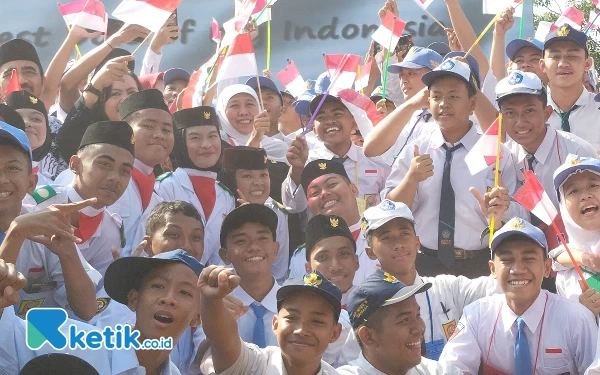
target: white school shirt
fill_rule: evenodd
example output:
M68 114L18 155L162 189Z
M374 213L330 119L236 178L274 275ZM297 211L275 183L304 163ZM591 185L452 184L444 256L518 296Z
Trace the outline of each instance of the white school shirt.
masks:
M95 232L87 241L77 245L85 260L95 269L100 273L103 278L108 267L114 260L111 250L112 246L120 250L123 239L121 235L122 221L119 215L111 213L105 208L97 210L91 207L86 207L79 211L89 216L97 216L101 211L103 215L102 220ZM71 184L63 187L59 186L52 186L56 195L40 203L35 207L34 211L42 210L54 204L62 204L82 201L83 199L75 190ZM99 287L103 287L103 280L100 281ZM39 188L44 190L44 187Z
M27 322L16 316L13 308L9 307L1 310L0 327L0 374L13 375L18 374L23 367L32 359L45 354L58 353L69 354L80 358L86 361L96 369L101 375L111 374L111 364L108 350L102 348L97 350L81 349L69 349L68 347L62 350L56 350L46 343L40 348L36 350L32 350L27 347L26 340L26 328ZM70 325L75 325L79 331L83 331L95 329L94 327L79 321L68 319L60 328L61 332L67 337Z
M480 90L482 93L490 102L496 109L498 112L499 110L498 104L496 100L496 87L498 84L498 80L493 73L492 69L490 68L482 82Z
M359 222L349 227L350 231L353 232L360 231L360 232L356 241L356 252L359 262L359 268L356 272L353 281L353 285L358 285L368 276L375 272L380 266L379 261L370 259L367 254L365 249L367 246L365 237L360 229L361 223ZM306 249L304 245L302 245L295 250L290 261L290 272L288 278L291 279L303 277L306 272Z
M438 362L427 359L422 357L420 364L410 369L405 375L462 375L462 372L457 368L453 366L444 366ZM362 351L358 357L359 358L345 366L337 368L338 373L342 375L395 375L393 374L387 374L377 369L364 357Z
M600 348L597 347L596 352L595 358L593 362L586 371L584 375L600 375ZM600 329L598 333L600 339Z
M181 200L192 204L197 210L202 218L204 229L204 250L201 261L205 265L222 265L224 264L219 254L220 245L220 231L225 216L235 208L235 198L216 181L217 173L184 168L177 168L173 173L168 175L159 177L155 186L156 193L164 200L168 202L176 200ZM216 198L215 205L207 222L200 200L196 194L189 175L207 177L215 179Z
M170 354L170 359L180 371L181 375L203 375L200 371L200 362L201 358L196 358L200 344L207 339L201 326L193 332L191 327L185 330Z
M260 303L267 310L263 316L263 320L265 335L265 341L267 346L278 346L277 340L272 328L272 318L278 313L276 296L277 292L281 287L275 280L272 287L272 288ZM243 341L251 343L253 339L254 326L256 322L256 316L251 307L249 310L237 320L239 336ZM236 287L231 293L231 295L241 300L244 305L249 306L257 302L241 287Z
M351 143L350 147L346 155L348 158L343 163L350 182L356 185L358 192L358 198L367 200L367 208L376 205L380 202L379 193L383 188L390 169L376 163L364 155L362 148ZM307 198L302 187L295 184L288 175L282 185L282 199L285 206L290 208L290 212L295 213L303 211L307 208ZM338 157L328 149L321 142L321 146L310 150L308 156L307 163L319 159L331 160Z
M587 141L598 151L600 151L600 111L598 108L600 104L594 100L596 94L587 91L583 85L581 86L582 92L575 104L581 106L570 113L569 120L570 132ZM552 106L553 112L548 121L551 126L556 129L561 130L562 117L561 116L561 111L552 98L552 90L548 87L548 104ZM556 90L559 96L561 91Z
M422 245L429 249L436 250L438 246L438 227L443 172L446 151L443 147L445 140L439 127L431 132L420 137L405 148L396 160L381 196L383 198L404 179L407 174L413 158L413 145L417 144L421 155L429 154L433 161L434 169L434 175L419 184L415 198L411 208L416 222L415 228ZM482 194L494 186L494 165L490 166L472 177L464 158L473 147L481 136L481 131L473 124L463 138L459 141L463 146L454 152L451 169L451 181L455 196L455 227L454 244L455 248L466 250L478 250L487 247L487 240L481 241L480 237L481 233L488 225L487 221L480 209L477 201L469 191L469 187L474 187ZM500 160L500 168L502 175L502 180L511 196L515 194L517 187L517 173L513 158L506 146L502 145L501 149L504 157ZM509 208L503 215L503 219L507 221L516 216L529 220L529 213L516 202L511 202Z
M593 146L589 143L573 134L557 130L548 126L543 140L534 155L535 159L533 166L535 174L544 189L556 207L558 208L558 198L554 192L553 174L565 161L569 153L585 157L599 158ZM521 186L524 182L523 171L528 170L527 151L512 139L508 139L505 145L509 148L519 170L518 177Z
M121 217L123 221L126 243L121 253L121 257L131 256L143 239L145 235L145 223L152 209L159 203L164 200L153 191L151 199L145 211L142 206L141 196L135 180L132 177L124 193L118 201L107 209L110 211L116 213ZM136 159L133 166L147 175L154 172L152 168L145 165Z
M128 350L113 350L109 352L111 357L112 375L146 375L146 369L142 366L139 363L135 350L132 349ZM160 375L180 375L179 371L173 362L167 360L164 364Z
M535 301L521 316L525 322L528 342L533 367L537 356L536 374L554 375L563 373L582 374L593 361L596 350L598 328L591 312L581 304L570 301L542 289ZM445 346L440 359L441 363L454 365L466 373L477 374L480 364L484 364L489 352L488 365L507 374L514 374L514 348L517 331L516 323L517 315L507 306L505 294L498 294L481 299L466 307L454 336ZM540 340L538 353L538 339Z
M278 253L271 267L272 275L274 276L278 283L282 283L286 280L288 273L289 257L289 237L288 218L288 214L284 207L270 197L269 197L264 205L270 208L275 212L278 220L276 234L276 239L279 244L279 248Z

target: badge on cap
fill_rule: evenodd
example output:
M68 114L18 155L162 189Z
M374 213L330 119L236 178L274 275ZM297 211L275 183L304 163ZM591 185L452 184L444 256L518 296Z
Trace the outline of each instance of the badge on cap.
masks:
M212 117L211 116L210 112L204 112L204 117L207 121L208 120Z
M30 96L29 99L31 103L35 105L36 104L38 103L38 99L34 97Z
M320 170L325 170L327 168L327 164L325 163L319 163L318 166Z
M384 279L382 279L386 282L393 283L391 284L399 283L399 282L396 277L392 275L387 272L384 272Z
M526 40L529 42L533 43L533 38L532 37L528 37Z
M520 84L523 80L523 75L517 72L514 72L509 79L508 82L511 85L515 85Z
M391 211L395 209L396 208L393 202L389 201L390 200L385 200L381 205L381 210L384 211Z
M438 67L439 65L439 63L438 62L434 60L430 60L430 64L434 67Z
M412 47L411 47L406 55L406 57L410 56L416 53L417 51L417 50L414 46Z
M337 228L339 225L339 220L336 218L330 218L330 223L333 228Z
M313 86L312 82L308 81L306 81L306 88L307 90L311 90L313 87Z
M569 159L568 161L571 166L574 166L580 164L581 161L579 156L577 155L569 155Z
M316 287L320 285L322 282L318 274L314 273L312 273L304 277L304 284Z
M562 37L567 36L569 34L570 30L567 26L562 26L557 32L558 35Z
M511 225L511 229L520 229L524 228L525 224L524 225L523 219L519 218L516 218Z
M452 60L447 60L439 67L441 71L442 70L450 70L454 68L455 64Z

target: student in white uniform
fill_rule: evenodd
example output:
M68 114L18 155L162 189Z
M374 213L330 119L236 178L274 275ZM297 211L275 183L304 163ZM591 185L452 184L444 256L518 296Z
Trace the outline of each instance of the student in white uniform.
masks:
M78 211L95 203L95 199L70 204L56 205L49 209L39 212L25 213L25 208L21 203L27 193L32 193L35 187L36 177L32 172L30 144L24 132L5 123L0 123L0 162L4 187L3 198L0 202L0 238L2 242L0 246L0 259L16 265L17 271L23 273L28 279L27 287L19 291L22 301L15 308L18 315L24 316L29 309L35 307L64 307L68 304L77 317L83 320L91 319L95 312L95 288L101 277L85 260L75 243L77 239L67 218Z
M512 218L494 236L491 247L493 259L489 265L504 293L484 298L467 306L453 335L445 347L440 359L441 363L455 365L465 373L476 374L482 365L485 373L510 374L544 374L583 373L593 361L596 350L598 328L593 315L583 306L541 289L542 280L551 272L551 260L548 256L546 240L542 231L520 218Z
M206 264L223 264L217 252L220 248L219 239L219 233L224 218L235 206L235 200L231 192L224 185L217 181L217 174L221 167L222 144L219 132L219 123L216 113L212 107L197 107L178 111L173 114L173 120L175 127L175 140L174 155L178 168L173 172L165 173L157 178L156 193L166 201L181 200L193 204L203 218L204 228L205 249L202 262Z
M422 358L421 353L421 347L426 324L421 317L422 310L417 302L415 297L425 292L431 287L431 283L422 283L418 285L407 286L390 274L382 270L378 270L363 281L349 296L349 308L351 324L362 347L359 358L347 365L337 369L340 374L349 375L438 375L446 374L455 375L463 374L454 366L444 366L430 359Z
M357 120L340 99L329 94L314 120L314 132L322 143L309 150L305 141L301 137L294 140L288 152L288 159L291 165L289 175L283 183L282 190L282 197L284 205L293 209L292 213L305 210L307 197L303 194L306 187L300 188L302 171L307 163L319 159L336 160L343 164L350 181L357 187L358 191L356 198L359 203L359 209L361 213L367 208L379 203L379 193L385 185L385 180L389 173L389 168L377 164L365 156L361 147L355 146L351 139L351 133L357 126ZM316 96L310 103L311 114L315 112L324 94L322 94Z
M600 152L600 120L598 104L594 99L596 94L586 90L582 83L583 73L592 67L593 63L587 47L587 37L585 33L565 24L547 35L544 44L544 57L540 64L544 72L548 75L549 83L549 104L554 109L548 123L554 128L575 134L591 143Z
M543 58L543 42L532 38L526 39L514 39L507 44L505 52L512 65L512 69L535 74L542 82L546 87L548 82L548 77L541 68L540 62Z
M149 89L133 94L122 102L119 111L120 119L127 122L132 127L135 144L134 149L135 162L130 182L124 194L109 210L119 214L123 220L126 240L121 256L130 256L135 248L142 240L145 234L144 223L153 207L163 200L154 191L155 178L153 168L167 159L173 149L174 143L174 130L172 117L165 103L161 92L155 89Z
M356 242L356 252L359 262L359 267L354 276L353 284L357 285L367 276L377 269L377 262L369 259L365 251L366 244L365 239L360 230L360 216L356 199L357 187L350 181L343 165L336 161L322 159L309 162L304 169L301 178L301 185L304 190L304 194L309 197L308 204L311 215L323 214L328 215L336 215L342 217L346 223L354 223L349 225L349 229ZM301 277L306 269L306 250L304 246L300 246L294 252L290 261L290 278Z
M53 137L51 133L48 116L44 103L38 98L27 91L15 91L8 95L5 99L7 105L17 111L23 119L25 126L24 130L28 137L32 148L33 164L33 172L38 175L38 186L50 184L53 179L39 170L38 163L47 155L50 150Z
M277 224L276 237L279 244L278 253L271 266L271 272L279 284L283 283L287 277L289 261L289 244L288 213L283 205L270 197L271 178L266 153L263 149L244 146L237 146L225 150L223 154L223 167L219 175L221 181L234 195L239 203L251 203L264 205L272 210L277 215Z
M444 346L452 334L462 314L463 308L467 305L485 296L500 292L496 282L491 276L484 276L474 279L470 279L463 276L439 275L432 277L420 276L416 268L415 263L420 243L415 231L415 224L411 211L405 204L385 200L377 206L366 211L363 220L363 232L367 240L367 252L372 259L377 259L383 271L409 286L425 284L429 284L433 286L424 293L415 296L418 304L421 308L421 316L426 323L424 335L426 358L433 360L438 360Z
M118 121L102 121L94 124L87 128L77 153L70 161L70 167L74 174L74 180L67 186L43 186L36 189L32 195L35 201L37 211L45 209L54 204L61 204L95 198L97 203L81 210L78 215L70 215L70 223L75 228L75 235L82 241L77 245L87 262L103 276L113 259L112 248L121 249L125 242L122 221L119 216L108 211L106 207L111 206L121 197L129 183L134 162L132 137L133 132L126 122Z
M273 318L271 326L276 335L279 347L270 346L263 349L239 339L237 324L223 302L223 298L234 290L239 283L239 278L232 269L210 266L203 270L198 285L202 294L200 309L203 320L215 323L204 327L207 338L212 345L212 361L216 373L228 375L276 375L304 373L322 375L333 375L338 374L334 368L320 359L330 343L336 341L340 334L341 326L337 323L341 309L341 291L317 271L307 274L303 277L290 282L279 289L276 296L278 312Z
M464 275L470 277L487 275L488 249L479 236L488 225L485 215L478 206L478 201L468 191L473 187L484 193L494 187L494 165L475 175L471 175L464 159L480 138L481 133L468 117L476 105L475 93L477 89L476 79L469 65L459 60L449 59L434 70L423 75L422 79L429 89L429 102L433 117L438 125L433 131L420 137L408 145L397 158L381 196L397 202L403 202L410 208L415 218L417 234L421 243L421 251L417 258L417 268L423 276L435 276L441 274ZM500 169L507 194L514 194L517 189L516 167L507 147L501 146L503 157L500 162ZM516 214L528 215L518 203L511 203L505 217L506 221Z
M540 79L535 74L516 70L507 77L500 81L496 89L497 101L502 113L502 126L508 135L506 145L509 149L519 169L523 172L529 170L534 172L546 192L554 191L553 175L557 168L563 164L569 154L574 154L584 157L598 157L594 147L586 141L573 134L557 130L547 125L547 121L552 112L552 107L547 105L547 95ZM532 215L532 223L545 231L549 248L553 249L560 245L555 232L552 228L547 226L536 217ZM555 194L548 194L554 205L558 208L558 201ZM564 234L564 226L560 218L555 221ZM523 176L519 174L519 179L524 182Z

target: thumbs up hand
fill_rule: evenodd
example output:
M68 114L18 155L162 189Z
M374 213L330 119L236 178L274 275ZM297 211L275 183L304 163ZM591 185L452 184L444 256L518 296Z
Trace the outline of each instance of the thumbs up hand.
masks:
M429 154L420 155L418 146L414 144L413 158L409 170L406 177L417 183L423 182L432 176L434 171L433 161Z

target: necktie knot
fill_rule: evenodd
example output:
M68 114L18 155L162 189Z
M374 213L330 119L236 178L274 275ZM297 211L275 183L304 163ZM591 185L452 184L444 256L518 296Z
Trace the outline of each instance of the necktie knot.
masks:
M531 154L527 154L526 157L528 165L529 170L533 171L534 169L534 165L536 161L536 160L535 156Z
M266 308L262 305L257 303L254 303L249 306L252 308L252 309L257 318L258 319L262 319L264 316L266 312Z
M577 105L574 105L573 107L566 112L561 114L561 130L568 132L572 131L571 130L569 120L569 118L572 113L573 112L581 106Z
M518 317L516 321L518 330L522 332L525 327L525 323L522 317Z

